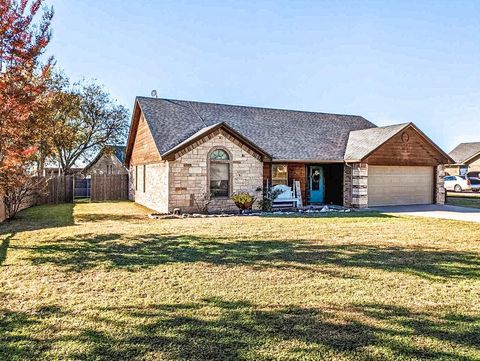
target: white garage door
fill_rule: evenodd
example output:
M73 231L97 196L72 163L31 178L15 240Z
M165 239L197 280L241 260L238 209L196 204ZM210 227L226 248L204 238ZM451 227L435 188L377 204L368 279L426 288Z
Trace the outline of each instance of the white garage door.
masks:
M368 166L368 202L369 206L397 205L422 204L429 204L433 203L433 188L434 176L433 167L423 166Z

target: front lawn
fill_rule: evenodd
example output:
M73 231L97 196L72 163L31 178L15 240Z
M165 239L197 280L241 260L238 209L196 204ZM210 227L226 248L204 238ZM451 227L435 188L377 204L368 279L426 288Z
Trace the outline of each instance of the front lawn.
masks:
M447 200L447 204L452 205L464 207L476 208L480 208L480 194L478 193L453 193L450 195L449 193Z
M313 217L248 217L153 220L146 217L147 210L128 202L113 202L37 207L24 211L17 220L0 226L0 360L50 360L55 359L98 360L380 360L450 359L455 360L480 360L480 228L478 224L443 220L388 216L375 213L360 213Z

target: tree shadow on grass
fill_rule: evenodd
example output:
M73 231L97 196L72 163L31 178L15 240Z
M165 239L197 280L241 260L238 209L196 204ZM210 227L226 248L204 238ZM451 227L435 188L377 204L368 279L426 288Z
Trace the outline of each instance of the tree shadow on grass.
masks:
M214 239L188 235L168 235L148 234L124 238L116 232L102 235L88 234L58 239L53 242L40 244L28 247L30 251L30 260L35 264L50 263L65 267L70 270L79 271L101 265L112 268L142 268L174 263L195 263L200 262L216 265L231 266L244 265L261 268L293 269L320 272L319 266L327 266L342 272L336 276L349 277L349 268L363 268L405 273L435 280L450 278L469 279L480 279L480 257L477 253L469 252L443 251L421 248L383 247L368 245L326 245L304 240L250 240L234 241L227 239ZM27 246L15 246L24 249Z
M42 327L42 323L49 314L44 314L44 311L40 309L36 313L16 312L3 309L0 309L0 360L27 360L40 359L44 353L51 349L51 342L37 336L37 335L31 331ZM50 308L53 313L59 312L58 308Z
M382 359L403 360L427 359L476 360L480 354L479 343L480 318L461 314L443 314L430 311L420 312L401 307L384 304L358 304L320 309L295 305L272 307L262 306L243 300L227 300L215 297L185 304L161 304L146 306L111 307L86 310L86 314L67 312L55 306L29 314L20 312L0 311L0 358L4 360L44 358L48 355L52 359L57 351L67 359L86 360L104 360L159 359L205 361L210 360L270 360L274 359L307 360L334 359L378 360ZM50 326L53 318L59 322L59 332L51 332L41 338L36 335ZM124 325L117 325L115 319L120 318L127 321ZM70 340L76 344L66 349L61 349ZM76 317L89 318L92 322L79 322Z
M0 267L6 259L7 254L7 250L9 246L12 235L11 233L1 236L4 238L1 240L0 247Z
M73 204L63 204L59 205L48 205L32 207L22 211L13 219L0 224L0 266L5 262L7 255L7 251L10 245L10 241L14 238L16 234L21 232L60 227L70 226L74 224L73 217Z

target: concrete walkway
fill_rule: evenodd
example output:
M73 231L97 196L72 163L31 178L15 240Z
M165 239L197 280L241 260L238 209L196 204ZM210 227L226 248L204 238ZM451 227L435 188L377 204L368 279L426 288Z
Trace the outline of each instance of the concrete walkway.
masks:
M471 208L448 205L412 205L408 206L395 206L373 207L370 209L384 213L393 214L415 216L456 220L465 221L476 222L480 223L480 209Z

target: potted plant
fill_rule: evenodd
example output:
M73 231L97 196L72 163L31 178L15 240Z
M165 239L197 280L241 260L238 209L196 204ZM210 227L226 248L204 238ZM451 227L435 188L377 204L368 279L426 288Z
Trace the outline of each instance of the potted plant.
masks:
M250 194L246 192L240 192L232 195L231 198L232 200L239 209L240 213L244 213L245 210L251 210L254 203L256 199Z

